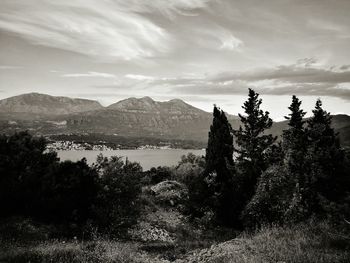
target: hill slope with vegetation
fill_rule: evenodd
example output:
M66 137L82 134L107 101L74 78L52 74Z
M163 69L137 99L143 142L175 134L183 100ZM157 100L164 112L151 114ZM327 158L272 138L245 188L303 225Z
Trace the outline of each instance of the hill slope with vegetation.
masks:
M294 96L289 107L288 124L279 140L267 131L273 126L268 112L262 110L262 101L254 90L249 90L248 98L243 107L245 112L239 116L241 124L239 128L232 127L225 113L219 107L214 107L205 158L191 154L184 156L175 167L159 167L144 171L138 163L128 161L116 156L108 158L99 155L94 165L88 166L85 159L75 162L60 162L55 152L47 152L45 139L33 136L26 132L0 136L0 261L13 262L226 262L349 262L350 234L350 200L349 153L340 146L338 137L332 126L332 117L323 108L320 99L316 102L312 117L305 121L300 99Z

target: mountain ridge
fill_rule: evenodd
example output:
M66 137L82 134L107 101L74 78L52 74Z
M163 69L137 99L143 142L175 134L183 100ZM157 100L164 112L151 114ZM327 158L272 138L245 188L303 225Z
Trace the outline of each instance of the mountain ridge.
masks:
M130 106L154 106L158 108L165 105L178 107L189 108L195 111L204 112L203 110L196 108L180 99L176 98L168 101L156 101L148 96L140 97L142 98L131 97L118 101L107 106L102 106L97 100L93 100L80 98L73 98L65 96L56 96L34 92L17 95L0 100L0 113L33 113L49 115L48 114L58 115L105 109L131 110ZM70 111L70 105L65 105L66 102L73 103L82 104L84 103L89 104L90 108L87 107L82 109L74 109ZM57 105L54 108L52 102L61 103L61 105ZM63 110L57 106L68 107L68 110Z
M58 103L55 107L44 105L36 111L37 106L33 100L26 104L24 108L26 112L13 111L4 111L1 107L4 100L0 100L0 132L5 133L11 133L21 130L28 129L35 133L40 135L57 134L87 134L91 133L112 134L116 134L129 137L146 137L164 139L189 140L206 142L210 126L212 122L212 113L201 110L179 99L174 99L162 102L156 101L149 97L137 98L133 97L121 100L106 107L104 107L96 101L81 99L72 99L65 97L58 97L58 101L62 100L66 102L68 98L70 108L51 114L52 110L60 106L63 107L67 104ZM346 115L335 115L333 118L333 126L339 134L340 139L343 145L350 146L350 116ZM281 135L283 129L287 128L287 121L274 122L272 128L268 131L274 135ZM234 129L237 129L241 123L237 116L227 114L228 119ZM33 97L45 98L50 102L56 97L44 94L31 93ZM85 106L77 110L70 104L74 102L80 105L81 101ZM51 111L47 110L39 114L41 109L47 109L45 107L51 107ZM25 107L29 107L34 103L34 111ZM40 105L41 99L36 103ZM19 103L19 109L23 106Z
M53 96L45 94L40 93L32 92L11 97L0 100L0 112L15 113L28 113L48 115L56 115L67 114L76 112L80 112L99 109L103 107L98 101L78 98L72 98L61 96Z

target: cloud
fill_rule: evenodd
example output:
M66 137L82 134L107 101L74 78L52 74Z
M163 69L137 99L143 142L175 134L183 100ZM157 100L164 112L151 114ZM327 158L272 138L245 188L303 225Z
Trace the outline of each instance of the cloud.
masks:
M220 47L220 49L226 50L230 50L230 51L234 50L236 51L240 51L240 47L243 46L243 41L239 39L232 34L228 32L226 32L218 36L222 44Z
M350 100L350 70L346 67L342 66L328 69L316 67L317 61L313 59L304 59L290 65L281 65L274 68L268 68L260 69L244 72L225 72L213 75L197 77L157 78L150 79L149 86L155 89L157 88L180 94L205 95L246 94L249 87L254 89L262 94L279 95L304 95L327 96L338 97Z
M0 14L0 29L17 34L34 44L57 48L84 54L104 60L126 60L152 58L169 52L171 48L172 36L161 26L157 24L147 17L148 14L163 16L170 19L178 15L194 15L196 10L206 7L208 0L174 0L170 1L158 0L149 1L139 0L124 1L120 0L83 0L62 0L58 1L44 0L38 1L34 0L20 1L15 0L2 3Z
M16 69L20 69L23 67L17 66L4 65L0 65L0 70L11 70Z
M263 80L275 80L293 83L331 83L338 84L343 83L350 82L350 71L337 71L330 69L326 69L312 66L312 64L308 63L304 64L296 63L298 64L286 65L281 65L275 68L267 68L245 72L246 73L228 72L222 73L212 77L211 80L219 82L234 80L256 81Z
M350 65L343 65L338 69L342 70L346 70L350 69Z
M191 16L195 16L197 15L196 11L203 8L207 7L210 0L155 0L151 1L137 0L131 0L127 1L119 0L118 3L125 10L136 12L140 12L153 13L157 11L169 19L173 19L176 15Z
M117 78L117 76L113 74L97 72L90 72L86 73L77 73L63 74L62 77L69 78L77 78L86 77L103 78Z
M129 74L125 75L126 78L136 80L155 80L155 77L142 75L132 74Z

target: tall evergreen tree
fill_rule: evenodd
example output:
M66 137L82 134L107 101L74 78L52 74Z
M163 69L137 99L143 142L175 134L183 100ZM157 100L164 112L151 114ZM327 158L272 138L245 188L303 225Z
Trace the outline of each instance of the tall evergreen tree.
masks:
M304 208L301 203L299 181L305 177L304 164L304 160L307 148L306 139L306 135L303 118L306 113L300 108L302 102L295 96L293 96L291 105L287 108L291 111L285 119L289 120L287 129L283 131L282 147L275 146L271 147L270 151L279 151L282 159L275 158L275 162L269 162L272 164L261 176L255 193L243 212L244 224L252 226L268 223L282 223L286 220L300 220L300 208Z
M232 225L237 212L233 210L234 197L233 194L233 176L234 172L233 149L233 134L231 133L232 129L223 111L214 106L213 117L213 122L210 128L208 144L206 151L206 165L204 174L205 180L208 184L211 201L209 205L215 214L217 220L224 225Z
M291 111L285 118L290 121L288 123L289 128L283 131L283 149L285 156L285 163L290 171L299 175L303 172L304 168L304 161L307 148L306 130L304 126L305 121L303 119L306 113L300 107L302 102L293 94L291 105L287 108Z
M304 202L305 181L307 177L308 167L305 158L308 149L307 132L306 128L304 126L305 122L303 119L306 113L300 107L302 102L293 94L291 105L287 108L291 111L285 118L289 120L288 125L288 129L284 130L282 137L283 142L284 164L288 179L288 183L285 187L285 191L287 191L292 195L282 201L289 203L289 205L285 213L292 220L297 221L307 216L307 206Z
M292 97L292 102L290 106L287 108L292 112L285 117L289 121L288 125L292 128L296 130L301 131L303 130L303 126L305 122L303 119L306 113L301 109L300 108L302 102L294 95Z
M206 173L216 172L219 177L230 167L234 165L233 158L233 136L231 132L232 128L226 117L225 113L221 110L214 106L213 115L213 122L210 128L208 139L208 145L206 149Z
M268 162L269 158L267 154L270 147L275 142L276 138L269 134L263 133L272 126L272 120L269 116L269 112L261 110L260 108L262 101L259 97L258 93L251 89L249 89L248 99L242 107L244 109L245 115L238 114L243 125L239 129L234 131L236 138L237 146L235 150L237 153L237 166L244 179L244 186L243 186L246 197L246 203L250 199L254 192L258 178L261 174L268 166Z
M320 99L318 99L315 106L312 117L308 121L308 135L309 143L307 159L309 168L310 168L308 180L306 183L305 188L309 191L307 196L310 207L314 212L321 208L322 199L331 200L336 200L342 197L342 193L344 193L342 182L344 175L343 169L344 161L344 154L340 147L339 141L336 134L331 126L332 122L332 118L329 113L322 108L322 103Z

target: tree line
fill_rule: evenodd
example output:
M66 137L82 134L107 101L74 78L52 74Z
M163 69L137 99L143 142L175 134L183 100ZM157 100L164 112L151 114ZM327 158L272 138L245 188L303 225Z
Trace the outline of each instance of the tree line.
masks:
M330 218L334 220L342 220L350 217L350 205L350 164L345 152L341 147L337 135L332 127L332 116L323 109L321 100L317 100L312 116L305 121L305 113L301 107L301 102L296 96L292 96L292 101L289 107L290 113L285 117L288 121L288 129L284 130L282 137L279 141L266 131L273 125L268 112L261 109L262 101L254 90L249 89L248 99L243 104L244 114L238 114L242 125L236 130L232 129L223 111L214 105L213 122L210 128L205 160L205 171L190 182L189 210L193 217L209 216L211 221L219 224L237 228L248 227L255 227L267 224L286 224L299 222L311 218Z

